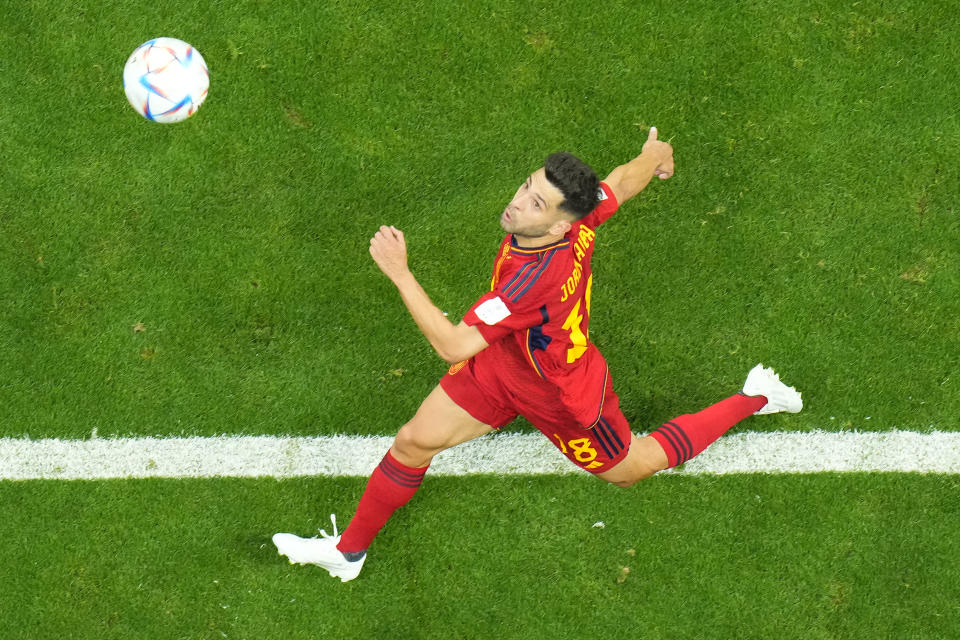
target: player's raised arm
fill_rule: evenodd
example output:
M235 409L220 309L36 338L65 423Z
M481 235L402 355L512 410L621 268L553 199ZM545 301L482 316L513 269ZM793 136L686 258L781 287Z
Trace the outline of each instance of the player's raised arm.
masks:
M672 176L674 172L673 148L669 143L658 140L658 133L656 127L651 127L647 140L643 145L641 154L629 162L614 169L604 181L613 191L618 203L622 204L642 191L655 175L663 181Z
M381 270L397 287L408 310L419 328L441 358L451 364L468 359L488 346L479 330L462 322L455 326L432 301L408 268L405 239L402 231L390 226L382 226L370 241L370 254Z

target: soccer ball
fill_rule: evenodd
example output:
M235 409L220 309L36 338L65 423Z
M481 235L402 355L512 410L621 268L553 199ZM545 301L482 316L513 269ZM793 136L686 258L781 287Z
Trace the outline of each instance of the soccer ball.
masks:
M164 123L180 122L195 113L207 96L209 84L209 75L206 63L198 51L186 42L171 37L161 37L147 41L136 49L126 62L123 73L123 84L128 101L139 114L152 121Z

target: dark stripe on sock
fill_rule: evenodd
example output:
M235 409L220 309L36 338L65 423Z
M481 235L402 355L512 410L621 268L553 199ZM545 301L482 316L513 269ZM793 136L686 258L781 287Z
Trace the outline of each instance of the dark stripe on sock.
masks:
M379 468L386 478L387 478L396 484L408 488L419 488L421 481L411 482L395 475L395 471L381 464Z
M685 431L676 424L671 422L670 424L676 427L685 441L690 453L687 459L688 460L693 457L697 454L691 441Z
M390 456L385 456L381 463L387 465L399 475L406 478L411 481L422 480L425 474L427 469L426 467L412 471L406 470L410 468L401 467L400 463Z
M385 458L378 467L385 476L396 484L409 488L415 488L419 487L423 479L423 474L415 475L403 471L397 468Z
M693 455L693 446L684 430L678 425L672 422L669 422L664 425L672 431L672 432L678 440L680 448L685 452L679 463L682 464L689 460Z
M686 453L680 463L683 463L690 459L694 455L693 446L689 438L683 429L675 423L671 422L668 422L663 425L664 428L672 428L676 433L680 446Z
M677 461L677 465L682 464L690 457L691 450L688 448L686 438L678 433L679 429L675 424L667 422L660 427L660 432L668 437L678 453Z
M683 456L679 448L678 443L675 439L675 436L670 432L666 430L665 425L655 431L658 433L664 438L674 451L676 463L673 466L680 464Z

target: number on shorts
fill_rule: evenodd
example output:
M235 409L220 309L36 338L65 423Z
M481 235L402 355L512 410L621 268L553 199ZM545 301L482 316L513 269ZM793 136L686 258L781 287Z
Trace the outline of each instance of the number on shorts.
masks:
M592 463L597 458L597 451L590 445L592 444L589 438L580 438L569 441L565 443L558 433L553 436L558 440L561 451L565 454L572 454L575 459L582 464ZM598 464L594 464L589 467L601 466Z

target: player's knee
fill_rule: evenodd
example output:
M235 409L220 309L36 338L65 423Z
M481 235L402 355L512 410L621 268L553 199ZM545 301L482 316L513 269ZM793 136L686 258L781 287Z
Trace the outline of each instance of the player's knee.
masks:
M611 483L621 488L629 488L640 482L642 480L648 478L651 474L641 474L634 474L626 478L616 480Z
M438 446L423 429L419 429L416 424L411 421L401 427L396 436L392 448L395 456L406 465L417 467L424 466L432 460L433 456L440 452L443 448Z
M657 469L651 467L641 466L631 466L633 467L618 470L622 472L613 477L604 478L609 482L614 485L621 488L630 488L641 481L650 477L656 473Z
M666 468L665 458L662 454L662 450L657 444L655 449L644 439L639 439L634 436L631 446L626 457L616 465L608 472L599 474L601 478L614 485L621 488L628 488Z

